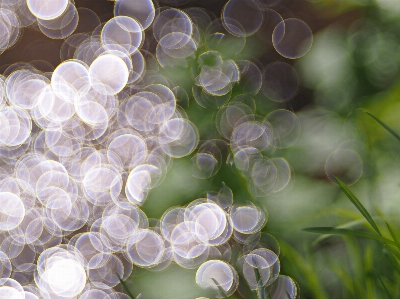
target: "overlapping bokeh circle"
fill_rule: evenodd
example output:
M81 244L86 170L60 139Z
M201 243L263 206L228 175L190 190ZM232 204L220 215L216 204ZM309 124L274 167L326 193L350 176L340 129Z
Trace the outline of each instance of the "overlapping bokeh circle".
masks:
M296 59L306 54L312 45L312 30L302 21L295 18L283 19L275 9L281 1L228 0L219 19L200 7L177 9L188 1L164 1L168 6L161 6L150 0L116 0L112 18L102 24L95 12L85 8L77 8L73 0L4 0L0 5L0 52L11 49L21 37L22 28L31 26L50 38L64 40L60 50L61 63L48 72L31 61L7 65L0 78L0 298L30 299L35 298L127 298L119 287L119 277L126 281L135 266L161 272L174 262L184 268L196 269L196 283L201 287L213 289L218 298L238 292L239 276L253 290L265 289L272 298L298 298L298 287L290 277L280 275L279 246L274 237L261 231L269 219L266 209L251 202L235 201L232 190L226 185L181 207L170 207L157 222L151 222L140 208L151 190L162 183L174 159L191 155L193 177L204 180L215 175L223 164L228 164L247 179L250 192L257 197L276 193L289 188L293 171L284 157L267 156L271 151L292 146L300 134L300 123L293 112L280 108L263 117L257 114L255 96L260 93L268 100L280 103L288 101L296 95L299 85L298 74L290 64L279 61L263 66L257 61L240 55L248 37L257 34L269 41L282 57ZM203 141L196 126L187 116L185 110L192 98L200 107L216 110L215 127L220 137ZM188 67L193 85L189 91L159 72L160 67ZM237 260L232 260L232 246L242 250ZM90 20L84 29L79 21Z

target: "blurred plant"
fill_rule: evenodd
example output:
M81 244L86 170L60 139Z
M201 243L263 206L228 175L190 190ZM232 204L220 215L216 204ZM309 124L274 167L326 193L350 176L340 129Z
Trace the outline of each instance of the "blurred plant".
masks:
M303 229L304 231L327 235L336 235L357 237L379 241L387 250L391 254L387 257L393 267L393 269L400 273L399 271L400 267L400 244L394 230L388 222L385 222L387 230L390 233L391 240L384 236L373 218L359 200L339 178L335 177L336 182L342 191L346 196L359 211L372 228L374 233L363 232L345 228L331 227L312 227ZM372 114L368 112L365 112L377 122L388 132L400 142L400 136L384 123ZM388 298L393 298L383 280L377 270L373 269L381 286L385 292Z

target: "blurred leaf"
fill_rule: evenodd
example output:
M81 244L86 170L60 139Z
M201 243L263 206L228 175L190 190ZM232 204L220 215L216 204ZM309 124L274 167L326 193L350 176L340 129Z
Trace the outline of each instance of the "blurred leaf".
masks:
M301 277L305 282L309 289L312 294L312 298L324 299L328 299L329 297L327 294L319 275L315 270L314 260L312 256L310 256L310 259L305 260L305 255L299 253L293 248L288 244L282 240L280 240L281 249L284 254L284 258L288 260L290 265L294 265L295 271L299 271Z
M364 238L377 240L386 243L396 246L398 245L394 242L381 236L364 232L355 231L346 229L343 229L331 227L312 227L310 228L304 228L303 230L308 232L315 233L323 234L340 235L347 235L351 236Z
M389 127L384 123L376 117L370 113L366 111L364 112L369 115L371 117L377 122L386 130L399 141L400 141L400 136L396 133Z
M364 269L364 260L359 242L350 236L343 236L344 243L347 249L349 260L351 260L351 265L348 265L352 279L353 286L354 292L354 298L367 298L366 290L365 286L366 280L366 273Z
M399 274L400 274L400 266L399 262L395 256L394 256L393 252L390 251L388 247L385 248L388 249L383 251L385 257L386 257L393 267L394 270Z
M363 262L365 277L365 286L364 286L366 294L365 298L375 299L375 286L373 276L372 274L373 270L373 254L371 245L369 244L366 249L365 247L364 253L365 251L364 258L364 264Z
M344 267L340 264L338 265L336 261L332 262L329 259L328 262L330 265L330 267L335 274L337 275L344 286L351 295L354 296L355 288L353 282L354 277L348 273L347 272Z
M130 291L128 287L124 281L122 279L118 273L115 274L117 275L120 282L130 298L132 299L136 299L135 297Z
M387 288L378 272L376 271L378 270L374 269L377 276L382 286L386 293L388 298L392 299L393 298L390 294L390 293Z
M238 271L239 281L238 290L237 290L241 297L245 299L259 299L257 296L257 295L253 290L252 291L248 285L246 280L243 276L240 271Z
M260 299L265 299L265 289L264 291L262 280L261 273L258 262L257 261L253 256L252 258L253 262L256 266L255 270L255 275L257 283L257 289Z
M367 221L363 218L359 219L361 220L351 221L347 223L336 226L336 228L345 229L353 228L360 225L365 223ZM321 242L330 237L329 235L321 235L312 242L313 246L314 246Z
M386 221L386 224L389 232L392 237L393 241L396 242L397 246L399 247L400 245L394 231Z
M380 236L381 234L379 230L379 229L372 218L368 212L358 199L349 189L339 178L335 177L335 179L339 185L342 190L350 200L356 207L371 225Z
M394 252L392 248L391 248L385 244L386 249L390 252L391 256L391 257L389 260L394 267L395 270L400 273L400 264L398 255L398 251L396 252ZM389 224L390 223L385 222L387 226L389 232L393 240L396 244L396 248L400 248L400 244L393 229L392 228Z
M216 279L212 278L211 278L217 287L218 289L224 297L224 298L228 298L227 293L225 291L220 285Z
M398 273L400 268L400 263L398 257L398 251L396 252L386 244L384 244L387 250L390 252L391 256L390 262L396 266L394 268ZM400 243L399 243L395 233L394 231L386 221L386 223L387 227L392 238L396 244L396 248L400 248Z
M327 207L323 209L317 214L323 216L328 215L332 215L332 214L342 218L351 219L355 221L359 221L361 219L365 222L365 218L361 217L363 218L360 218L360 213L352 210L350 210L343 208L335 208Z

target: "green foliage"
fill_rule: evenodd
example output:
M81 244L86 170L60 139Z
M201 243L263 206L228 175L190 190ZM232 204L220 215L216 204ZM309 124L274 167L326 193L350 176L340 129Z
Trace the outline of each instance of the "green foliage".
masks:
M378 123L387 131L394 137L399 141L400 141L400 136L396 133L389 127L383 122L376 117L372 114L366 111L365 111L367 115L369 115L371 117Z
M392 262L395 261L399 265L400 265L396 257L396 253L391 249L390 245L394 246L400 249L400 245L394 231L386 221L387 228L391 236L392 240L383 237L379 228L367 210L359 200L341 180L335 177L336 181L343 192L353 204L360 212L366 220L372 227L376 233L370 233L341 228L327 227L312 227L303 229L304 231L321 234L337 235L357 237L380 241L387 249L390 253ZM381 277L375 269L375 272L378 279L389 299L392 297ZM366 254L369 258L365 257L366 265L372 266L372 256L371 249L367 247ZM371 294L373 289L371 282L369 285L369 289L368 294ZM357 287L352 289L351 285L349 288L356 294ZM370 280L372 279L366 275L366 281ZM345 274L339 272L340 276L345 277ZM368 269L366 269L368 274Z
M377 276L382 286L385 291L385 294L386 292L388 298L391 299L393 298L389 292L385 284L379 274L377 270L375 269L374 269Z
M212 279L214 283L217 287L219 291L223 296L223 298L228 298L228 296L224 289L221 286L215 278L210 278Z
M117 275L119 280L127 294L131 299L136 299L134 295L131 292L129 288L126 284L122 279L118 273L115 274Z
M302 230L306 231L320 234L341 235L345 235L349 236L365 238L370 239L381 241L381 242L397 246L396 242L390 240L379 236L378 235L369 233L356 231L347 229L343 229L330 227L314 227L310 228L306 228Z
M258 263L256 258L252 257L253 262L256 266L256 268L254 270L257 283L257 292L259 296L260 299L266 299L266 296L262 281L261 272L259 263Z
M379 235L381 235L381 234L376 224L368 212L365 208L357 198L341 180L337 177L335 177L336 182L337 182L342 190L354 205L361 213Z

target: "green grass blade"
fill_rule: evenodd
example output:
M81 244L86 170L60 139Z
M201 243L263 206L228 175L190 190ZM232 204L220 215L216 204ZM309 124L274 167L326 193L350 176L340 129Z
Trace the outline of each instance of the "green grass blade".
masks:
M334 228L344 229L348 229L353 228L357 229L358 226L360 226L366 222L365 218L362 218L357 220L348 222L337 226ZM312 242L313 246L315 246L319 244L321 242L330 237L327 235L321 235ZM358 216L358 213L357 214Z
M240 289L239 293L243 299L259 299L259 297L255 294L253 290L250 289L246 280L240 271L238 271L239 281L238 290Z
M388 223L386 222L387 227L389 232L392 237L393 241L397 243L399 246L399 243L395 233Z
M376 117L370 113L366 111L364 112L369 115L371 117L377 122L387 131L394 137L399 141L400 141L400 136L396 133L389 127L384 123Z
M224 298L228 298L227 293L225 291L220 285L216 279L212 278L211 278L221 293L222 295L223 293Z
M335 177L336 182L337 182L342 190L350 200L356 207L379 235L381 235L379 228L377 226L372 218L368 212L358 199L350 190L339 178Z
M131 292L124 281L122 279L118 273L115 274L117 275L120 282L130 298L132 299L136 299L134 295Z
M315 258L306 246L306 254L299 252L290 245L283 240L280 240L281 253L282 252L286 254L281 256L280 260L287 265L288 268L293 270L301 277L302 283L306 284L310 292L309 298L328 299L330 298L322 282L322 278L320 274L316 271Z
M369 233L350 230L331 227L312 227L310 228L304 228L303 230L308 232L321 234L342 235L347 235L351 236L364 238L377 240L382 242L385 243L393 245L397 247L397 246L396 242L390 240L378 235Z
M376 269L374 269L377 276L380 282L388 297L388 298L392 299L393 298L390 294L390 293L387 288L379 274Z
M393 267L394 270L399 274L400 274L400 266L399 262L394 253L390 248L391 247L386 246L385 249L387 249L383 251L383 253L386 258Z
M391 259L389 259L390 262L395 265L394 269L398 272L400 272L400 266L398 258L398 254L395 253L390 247L385 245L386 249L388 250L391 255ZM397 245L395 245L399 248L400 248L400 244L396 235L394 231L388 223L386 222L387 227L393 240Z
M256 266L255 270L255 275L257 283L257 290L259 294L260 299L265 299L265 292L263 286L262 280L261 273L259 265L257 261L253 256L252 258L253 262Z

